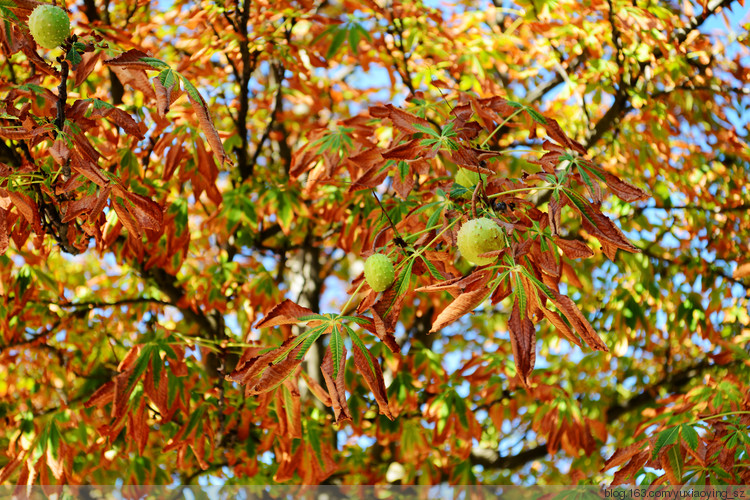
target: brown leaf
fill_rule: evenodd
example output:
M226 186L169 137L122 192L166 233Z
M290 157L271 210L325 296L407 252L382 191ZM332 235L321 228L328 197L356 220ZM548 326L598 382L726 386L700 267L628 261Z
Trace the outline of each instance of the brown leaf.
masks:
M171 105L174 101L172 94L177 84L176 78L172 86L168 88L164 86L158 77L153 77L152 80L153 81L157 104L157 111L163 118L169 110Z
M346 391L344 378L346 355L346 347L343 348L343 354L341 357L337 375L334 381L333 375L334 371L331 347L329 346L321 365L321 370L332 401L332 405L336 422L338 423L352 419L348 406L346 398Z
M95 204L97 198L93 195L87 195L80 199L67 203L65 214L61 222L66 223L91 210Z
M383 159L402 160L408 161L416 159L420 156L424 148L419 145L422 139L415 139L380 152Z
M255 379L259 378L265 370L272 366L275 360L282 356L291 357L293 353L299 350L299 342L297 337L291 337L286 340L277 348L261 353L263 349L256 347L248 348L243 354L234 371L230 374L226 376L226 379L249 387L255 383Z
M310 390L322 403L328 407L332 407L332 401L330 396L322 386L318 382L313 379L303 370L301 374L303 378Z
M622 180L618 177L602 169L597 168L597 171L603 175L608 188L616 195L624 201L629 202L634 202L640 200L645 200L650 198L650 196L647 192Z
M367 384L374 396L379 406L380 413L385 415L391 420L395 419L390 409L385 384L381 367L379 362L367 349L363 350L356 344L353 344L353 357L355 365L364 378Z
M583 242L578 240L570 240L559 237L555 237L554 241L567 257L571 259L588 258L594 255L594 251Z
M98 51L84 53L82 56L82 61L77 66L75 70L75 87L79 87L87 78L95 68L98 62L104 54L104 52Z
M94 108L90 116L93 118L103 117L115 125L123 129L126 133L139 139L144 139L146 127L143 123L136 122L130 114L117 107L102 107L100 108Z
M453 295L454 297L462 293L468 288L473 289L473 286L479 281L488 277L489 273L485 270L480 269L474 272L469 275L453 278L429 285L418 288L414 291L430 292L443 291L447 291Z
M524 387L529 387L529 376L534 367L535 362L536 334L534 326L531 320L524 314L520 311L517 298L516 299L509 319L508 324L514 361L518 371L519 376Z
M372 117L379 118L389 118L392 122L394 127L402 131L410 133L420 132L420 130L414 127L413 124L418 124L424 127L433 128L431 124L425 119L411 114L397 108L390 104L383 106L373 106L369 108L369 112Z
M188 92L188 97L195 113L198 118L201 129L205 135L213 153L221 165L228 160L227 156L218 133L215 128L209 112L208 106L200 94L196 92L199 101L194 98L192 92Z
M572 332L568 326L564 321L560 315L556 313L545 308L541 308L542 313L557 329L563 336L571 342L580 347L581 347L580 341L576 335Z
M109 184L109 180L103 175L100 168L95 164L86 159L82 158L79 154L72 154L71 169L84 176L99 186L103 187Z
M150 57L149 55L136 49L131 49L113 58L105 60L104 63L111 66L120 66L130 68L136 68L144 70L157 70L155 68L146 62L140 60L145 57Z
M608 352L608 348L594 330L588 321L572 300L568 297L551 290L554 304L567 318L574 327L577 332L589 346L596 350Z
M20 140L29 139L46 133L54 129L54 125L50 123L28 130L22 127L0 127L0 138L15 140Z
M559 144L567 148L572 149L583 155L586 155L586 149L578 142L568 137L559 125L556 120L546 117L545 116L547 123L544 125L548 135Z
M270 310L261 320L256 323L255 328L261 328L287 324L295 324L299 322L299 318L302 317L315 314L311 309L299 305L288 299L282 302Z
M290 379L286 379L281 387L281 390L275 392L275 396L277 407L282 409L284 415L279 415L280 430L279 435L300 439L302 438L301 408L300 393L296 382Z
M438 315L431 328L430 333L434 332L456 321L467 313L472 311L486 299L489 293L488 288L482 287L482 288L461 294Z
M372 321L373 331L382 342L384 342L391 351L396 354L400 353L400 347L392 333L387 330L384 322L378 313L374 308L369 308L373 315ZM370 325L364 325L368 330Z

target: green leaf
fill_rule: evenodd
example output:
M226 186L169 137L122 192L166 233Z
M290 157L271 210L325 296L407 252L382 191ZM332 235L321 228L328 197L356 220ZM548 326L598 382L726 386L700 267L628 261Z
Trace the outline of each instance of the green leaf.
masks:
M360 39L361 33L360 31L356 29L356 25L351 25L348 30L348 41L351 51L352 49L353 54L357 55L358 51L358 47Z
M58 452L60 444L62 437L59 429L53 419L50 425L48 430L47 443L47 447L52 453L55 458L59 456Z
M159 73L158 78L161 83L165 88L170 89L175 85L177 79L175 70L170 69L165 69Z
M679 482L682 483L684 464L683 459L679 451L679 446L672 446L667 453L667 457L675 475Z
M160 69L171 68L168 64L161 60L157 58L151 57L142 57L138 59L144 62L156 69Z
M680 426L677 426L666 429L658 434L655 445L652 454L652 458L655 458L661 450L664 447L675 443L679 435Z
M333 378L335 379L338 375L340 364L343 357L344 342L341 333L337 324L334 324L330 342L330 346L333 364Z
M71 47L71 48L66 55L66 59L70 62L72 66L76 66L77 65L82 61L82 57L74 47Z
M297 361L303 359L306 354L309 350L315 341L321 336L328 326L329 325L320 325L306 333L303 341L302 341L300 350L296 357Z
M520 313L524 315L526 314L527 298L526 292L520 277L520 273L516 272L517 273L513 273L514 283L514 293L518 300L519 304Z
M554 298L549 288L543 283L536 278L529 270L522 266L521 271L525 277L533 282L536 287L550 299L554 299Z
M433 137L439 139L441 136L438 132L434 130L434 128L417 123L413 123L415 124L411 124L412 126L420 131Z
M204 101L202 97L195 86L186 78L184 76L180 75L181 78L186 91L193 100L197 102L204 103Z
M589 202L581 195L575 191L568 188L563 188L563 192L566 196L576 207L583 217L587 219L592 226L597 227L596 221L592 218L590 214L593 210Z
M443 280L445 279L442 275L434 265L434 264L424 257L424 255L420 255L420 257L426 265L432 277L439 280Z
M682 424L680 427L680 431L682 438L691 450L696 451L698 446L698 435L695 429L691 425L687 424Z
M369 352L367 348L359 336L348 325L344 325L345 330L351 339L354 346L358 348L364 353ZM370 356L364 356L369 366L371 372L377 377L377 372L375 367L372 362Z
M197 410L195 410L191 413L189 421L185 431L182 435L182 439L189 437L191 433L202 419L205 413L206 407L201 405Z
M537 111L531 107L525 106L524 109L531 117L534 121L540 124L546 125L548 123L547 122L546 118Z
M333 38L328 50L326 54L326 59L331 59L338 51L345 40L347 36L347 30L344 28L339 28Z

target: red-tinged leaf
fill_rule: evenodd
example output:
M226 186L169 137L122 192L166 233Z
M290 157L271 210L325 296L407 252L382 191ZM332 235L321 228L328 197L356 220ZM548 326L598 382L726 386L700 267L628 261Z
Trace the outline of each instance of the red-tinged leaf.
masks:
M49 149L49 151L54 160L57 164L62 165L66 163L70 158L71 152L67 145L65 140L58 138Z
M78 154L74 154L72 157L71 166L72 170L82 175L101 187L103 187L109 184L109 180L103 175L100 168L95 164L83 158Z
M163 210L157 203L144 196L124 190L120 186L114 185L114 191L130 203L125 206L138 223L141 228L154 231L160 231L163 223Z
M81 62L76 67L74 73L75 74L74 81L74 86L79 87L87 78L95 68L100 59L104 54L104 52L98 51L83 53Z
M254 385L247 385L246 395L258 395L273 390L285 381L289 377L290 377L303 361L302 359L296 359L295 353L298 349L293 349L285 359L278 363L267 367Z
M732 275L733 279L742 279L750 276L750 261L746 261L742 263L738 263L737 267L734 271Z
M114 393L114 389L115 385L114 380L110 380L96 390L84 403L84 407L87 408L94 406L101 408L112 401Z
M207 105L203 98L194 86L185 79L182 79L192 107L198 119L201 128L210 146L213 153L221 165L228 160L227 156L218 133L215 128Z
M139 123L134 120L130 114L117 107L101 107L99 108L94 108L91 114L91 118L103 117L115 125L123 129L126 133L139 139L143 139L145 136L146 127L143 123Z
M316 314L311 309L301 306L288 299L282 302L270 310L261 320L256 323L255 328L260 328L269 327L287 324L295 324L299 322L299 318Z
M430 333L437 331L454 322L461 318L467 313L471 312L485 300L489 294L489 290L482 288L461 294L442 311L435 320L430 330Z
M147 421L147 414L145 410L146 399L142 397L138 408L135 413L131 412L129 415L129 427L132 429L131 434L135 441L140 455L142 456L148 440L149 428Z
M111 68L124 85L128 85L134 89L139 91L144 94L148 101L155 100L155 93L150 81L145 70L135 66L115 66Z
M67 203L65 214L61 222L66 223L74 219L80 215L90 211L96 203L97 198L93 195L87 195L78 200L75 200Z
M421 132L413 125L416 124L432 129L432 125L425 119L411 114L397 108L390 104L384 106L373 106L369 108L369 112L372 117L379 118L386 118L390 119L394 127L405 132L412 133Z
M587 344L594 349L609 352L608 348L594 330L588 321L575 304L569 297L558 293L552 290L553 302L555 305L570 322L574 327L576 331Z
M564 189L564 193L570 201L572 206L581 214L583 227L601 241L605 241L623 250L634 253L638 253L641 251L629 242L620 229L608 218L578 193L570 189Z
M572 332L560 315L545 308L541 308L542 313L555 327L562 335L565 338L577 346L581 347L580 339Z
M554 241L567 257L571 259L588 258L594 255L594 251L583 242L578 240L570 240L559 237L555 237Z
M536 334L534 326L531 320L519 310L518 300L514 300L513 308L508 323L512 349L515 363L520 379L524 387L529 387L529 376L534 367L535 362Z
M415 139L380 152L382 157L382 158L394 160L402 160L407 161L414 160L420 157L425 149L419 145L421 139Z
M402 180L400 173L396 172L393 178L392 186L395 192L405 201L408 197L415 184L415 175L409 170L406 175Z
M346 348L344 347L335 379L333 375L334 371L333 358L330 346L323 360L321 366L321 370L332 401L332 405L336 422L339 423L352 420L346 399L344 375L345 370L346 352Z
M546 123L544 126L550 138L556 141L557 143L566 148L572 149L581 154L586 155L586 149L581 144L567 136L559 125L556 120L550 118L546 118Z
M561 222L561 209L560 202L553 196L549 202L548 211L549 225L551 230L552 236L556 237L559 233L560 226Z
M487 278L490 274L485 270L480 269L466 276L464 276L453 278L429 285L418 288L414 291L429 292L434 292L447 291L455 297L462 293L467 289L471 289L480 281Z
M143 70L155 70L154 66L144 61L143 58L149 58L148 54L142 52L136 49L131 49L113 58L105 60L104 63L111 66L118 66L130 68L137 68Z
M103 210L109 197L112 188L110 184L108 184L100 190L100 192L88 216L88 222L94 222L99 216L99 215Z
M232 374L226 375L226 379L250 387L254 385L265 370L274 364L273 362L286 353L287 359L294 356L291 355L299 349L293 346L300 344L298 337L291 337L284 341L281 346L261 354L262 349L258 347L253 347L246 349Z
M22 127L0 127L0 138L15 140L23 140L32 138L49 132L55 128L53 124L48 123L29 130Z
M118 202L114 202L111 206L115 211L119 220L128 231L131 237L138 238L142 235L140 227L127 209L123 205Z
M380 413L393 420L394 418L389 405L382 369L378 361L362 343L360 339L350 333L353 343L353 358L355 365L364 378L367 384L374 396L379 406Z
M9 191L8 195L14 205L29 224L33 226L36 230L37 226L41 229L41 223L39 219L38 209L35 201L31 198L23 193L13 191Z

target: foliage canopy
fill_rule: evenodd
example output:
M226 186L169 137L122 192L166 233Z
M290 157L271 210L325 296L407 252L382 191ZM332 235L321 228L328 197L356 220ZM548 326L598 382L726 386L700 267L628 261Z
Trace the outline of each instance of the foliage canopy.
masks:
M231 483L597 483L750 484L750 316L750 161L746 119L750 74L747 27L738 22L743 2L556 0L427 3L409 0L165 2L67 1L73 35L53 51L36 46L26 24L36 0L0 0L0 370L0 480L12 483L191 483L204 474ZM467 220L491 218L495 241L469 263L457 250L457 232ZM364 260L375 252L389 255L396 278L382 293L371 290L363 278Z

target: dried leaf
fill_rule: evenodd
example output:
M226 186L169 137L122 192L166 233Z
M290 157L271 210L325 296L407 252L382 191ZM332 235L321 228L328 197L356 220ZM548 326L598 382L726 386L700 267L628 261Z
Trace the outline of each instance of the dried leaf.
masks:
M372 392L379 406L380 413L385 415L391 420L395 419L390 409L385 384L381 367L378 361L364 345L355 333L348 329L351 338L353 343L353 357L355 365L364 378L368 386Z
M316 314L310 309L299 305L288 299L282 302L270 310L261 320L256 323L255 328L260 328L269 327L287 324L295 324L299 322L299 318Z
M739 263L737 268L733 271L732 277L735 279L742 279L750 276L750 261L746 261L742 263Z
M571 259L588 258L594 255L594 252L584 242L577 240L570 240L559 237L555 237L554 241L567 257Z
M145 61L144 58L148 58L148 55L136 49L131 49L114 58L105 60L104 63L111 66L120 66L130 68L137 68L143 70L155 70L154 66Z
M321 364L321 370L332 401L332 406L337 424L352 419L346 399L346 392L344 379L346 354L346 349L343 347L343 356L341 356L335 380L333 375L334 371L333 358L330 346Z
M489 294L489 290L482 288L461 294L442 311L435 320L430 330L430 334L456 321L467 313L472 311L486 299Z
M574 327L576 331L590 347L597 350L608 352L608 348L594 330L588 321L575 304L569 297L558 293L552 290L553 302L558 309L563 313Z
M515 363L519 376L524 387L529 387L529 376L534 367L535 361L536 334L534 326L531 320L519 310L518 300L514 300L513 308L508 323L512 349Z
M194 112L198 118L201 129L204 133L212 151L222 166L228 160L227 156L218 133L215 128L207 105L203 98L197 90L188 80L183 78L183 83Z

